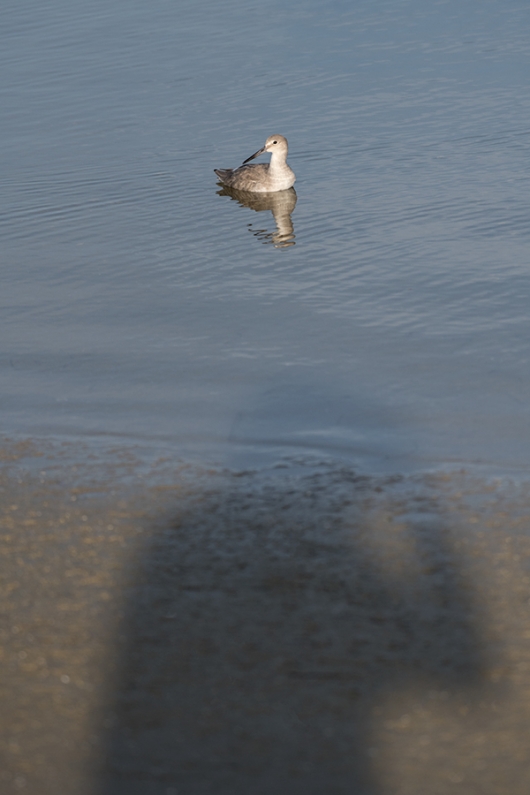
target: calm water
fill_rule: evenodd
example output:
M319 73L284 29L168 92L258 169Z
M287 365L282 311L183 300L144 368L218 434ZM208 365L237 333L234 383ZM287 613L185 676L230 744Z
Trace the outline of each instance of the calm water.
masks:
M530 97L528 90L530 7L518 0L414 2L242 2L57 0L47 3L5 1L1 37L2 284L0 295L2 433L116 438L169 447L182 456L237 465L304 453L344 457L366 468L396 470L475 463L499 469L530 466L530 255ZM218 194L213 167L236 167L276 131L289 137L291 165L297 174L293 246L278 246L272 209L255 210Z

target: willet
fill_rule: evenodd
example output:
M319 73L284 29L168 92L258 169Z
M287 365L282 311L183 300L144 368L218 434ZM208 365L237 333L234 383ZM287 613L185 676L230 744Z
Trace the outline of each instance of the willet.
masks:
M292 187L295 181L295 174L287 164L288 143L286 138L281 135L273 135L268 137L263 148L245 160L239 168L233 169L213 169L223 184L234 189L256 193L266 193L286 190ZM265 152L270 152L272 156L269 164L256 164L248 165L249 161Z

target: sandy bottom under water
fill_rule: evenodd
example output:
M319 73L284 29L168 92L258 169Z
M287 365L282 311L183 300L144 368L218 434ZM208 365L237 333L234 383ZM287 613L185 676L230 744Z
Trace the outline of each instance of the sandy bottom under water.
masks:
M4 440L0 449L0 583L1 739L0 792L39 795L303 795L439 795L461 791L469 795L527 795L530 788L530 494L526 483L475 477L465 472L407 477L365 478L346 466L303 461L262 472L211 471L160 460L147 467L133 451L114 449L101 455L79 445Z

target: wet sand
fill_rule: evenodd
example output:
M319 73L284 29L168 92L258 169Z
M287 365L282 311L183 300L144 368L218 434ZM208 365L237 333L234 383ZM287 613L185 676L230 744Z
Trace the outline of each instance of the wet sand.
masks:
M259 473L201 469L160 460L149 467L131 450L98 452L80 446L4 440L0 450L0 649L2 693L0 791L45 795L134 795L271 794L442 795L446 793L526 795L530 790L530 502L527 484L457 473L406 477L364 478L345 465L304 462Z

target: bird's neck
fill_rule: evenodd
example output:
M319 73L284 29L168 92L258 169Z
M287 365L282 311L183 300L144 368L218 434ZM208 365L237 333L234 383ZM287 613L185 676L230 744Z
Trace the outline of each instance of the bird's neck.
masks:
M286 163L286 157L285 153L281 153L276 151L273 151L271 156L270 165L270 170L272 171L281 170L285 167Z

